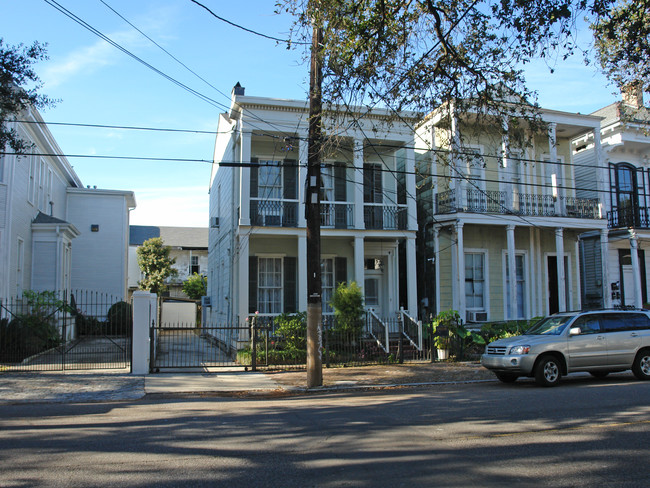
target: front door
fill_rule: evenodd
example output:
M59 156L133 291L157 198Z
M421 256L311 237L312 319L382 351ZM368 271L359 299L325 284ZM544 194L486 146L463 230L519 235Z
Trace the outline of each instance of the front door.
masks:
M385 268L383 260L379 258L368 258L365 263L364 289L365 299L365 306L367 310L372 310L380 319L385 311L382 308L382 304L385 303L385 281L384 276Z
M559 298L558 294L559 290L558 284L557 261L557 256L547 256L547 263L548 290L548 306L549 314L553 314L561 311L559 308ZM568 257L564 256L565 280L565 301L566 307L564 311L568 310L570 305L569 268Z

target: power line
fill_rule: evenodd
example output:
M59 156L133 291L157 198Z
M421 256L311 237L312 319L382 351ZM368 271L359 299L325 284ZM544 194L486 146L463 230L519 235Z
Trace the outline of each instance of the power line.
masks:
M57 157L70 158L83 158L106 159L131 160L153 161L174 162L196 162L213 164L212 160L184 158L173 158L151 157L127 156L94 155L65 154L55 153L30 153L18 154L11 152L0 152L0 155L14 155L18 157L27 156Z
M187 129L164 128L154 127L128 126L81 123L57 122L34 121L26 120L16 120L15 122L28 124L69 126L95 128L103 128L129 130L151 131L170 132L206 134L213 135L230 133L233 131L210 131Z

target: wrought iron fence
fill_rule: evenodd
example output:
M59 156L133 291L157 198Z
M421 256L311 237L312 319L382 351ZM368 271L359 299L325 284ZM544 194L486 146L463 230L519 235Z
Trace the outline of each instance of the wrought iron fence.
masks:
M0 300L0 371L31 371L54 370L126 368L130 366L131 352L132 318L131 306L112 295L83 291L76 291L71 293L39 292L25 292L22 296Z
M321 202L321 227L329 228L346 229L353 227L353 204L345 203Z
M297 227L298 201L271 200L253 199L250 202L250 211L251 225L257 226L290 227Z
M614 210L607 213L608 228L620 228L625 227L646 228L650 228L650 213L647 207L628 207Z
M371 230L405 230L407 225L407 207L402 205L392 206L380 204L364 204L364 220L365 228Z

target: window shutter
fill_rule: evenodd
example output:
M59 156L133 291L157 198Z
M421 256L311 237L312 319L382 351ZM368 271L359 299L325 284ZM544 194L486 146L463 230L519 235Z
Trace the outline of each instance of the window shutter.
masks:
M249 313L255 313L258 309L258 260L256 256L250 256L249 259Z
M250 169L250 198L258 198L259 173L259 169L257 165L258 163L258 158L253 158L252 156L251 161L252 165Z
M345 163L335 163L334 170L334 200L339 202L343 202L347 201L347 196L346 191L347 187L346 168Z
M297 312L297 261L296 257L284 257L284 313L293 313Z
M283 172L283 197L286 199L297 199L297 171L298 169L296 160L289 159L285 159L283 166L284 171Z
M334 269L335 274L334 279L335 277L335 286L342 282L348 282L347 275L347 258L343 257L336 257L335 260L335 271Z

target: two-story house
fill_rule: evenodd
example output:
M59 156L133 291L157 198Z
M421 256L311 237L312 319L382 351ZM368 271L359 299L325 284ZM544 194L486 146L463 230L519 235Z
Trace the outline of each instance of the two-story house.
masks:
M604 229L606 224L597 193L586 198L578 198L570 141L580 133L598 133L600 117L541 109L543 131L535 131L524 121L468 112L458 113L452 104L445 104L430 114L417 127L418 208L423 245L419 247L424 257L418 260L423 278L420 286L422 302L431 311L456 309L467 323L528 318L581 307L581 263L579 259L578 236L584 232ZM597 165L596 159L582 163Z
M639 308L649 301L647 288L650 257L645 252L650 246L650 133L650 112L644 107L642 88L624 91L622 100L598 110L593 114L602 118L600 131L582 135L573 141L576 165L576 179L577 193L586 198L594 198L597 194L602 196L603 209L607 219L607 228L598 233L586 234L581 241L581 249L586 263L597 263L593 266L585 266L585 304L592 307L631 306ZM598 159L598 165L590 165L589 162Z
M284 312L307 311L307 246L304 196L307 170L308 104L304 101L247 96L239 83L233 90L230 110L220 116L216 141L210 196L209 274L208 285L211 305L206 318L213 323L243 323L250 314L271 317ZM401 307L416 313L416 217L413 131L408 122L393 120L387 111L357 107L351 111L334 108L324 114L325 151L323 155L321 206L321 261L324 314L332 313L329 300L337 283L355 281L362 287L366 306L380 317L394 316Z
M37 110L29 109L20 114L19 121L9 123L21 138L31 144L22 157L3 149L0 155L0 299L10 299L21 295L24 290L69 292L74 289L86 290L122 298L126 296L129 211L135 207L134 192L85 188Z

